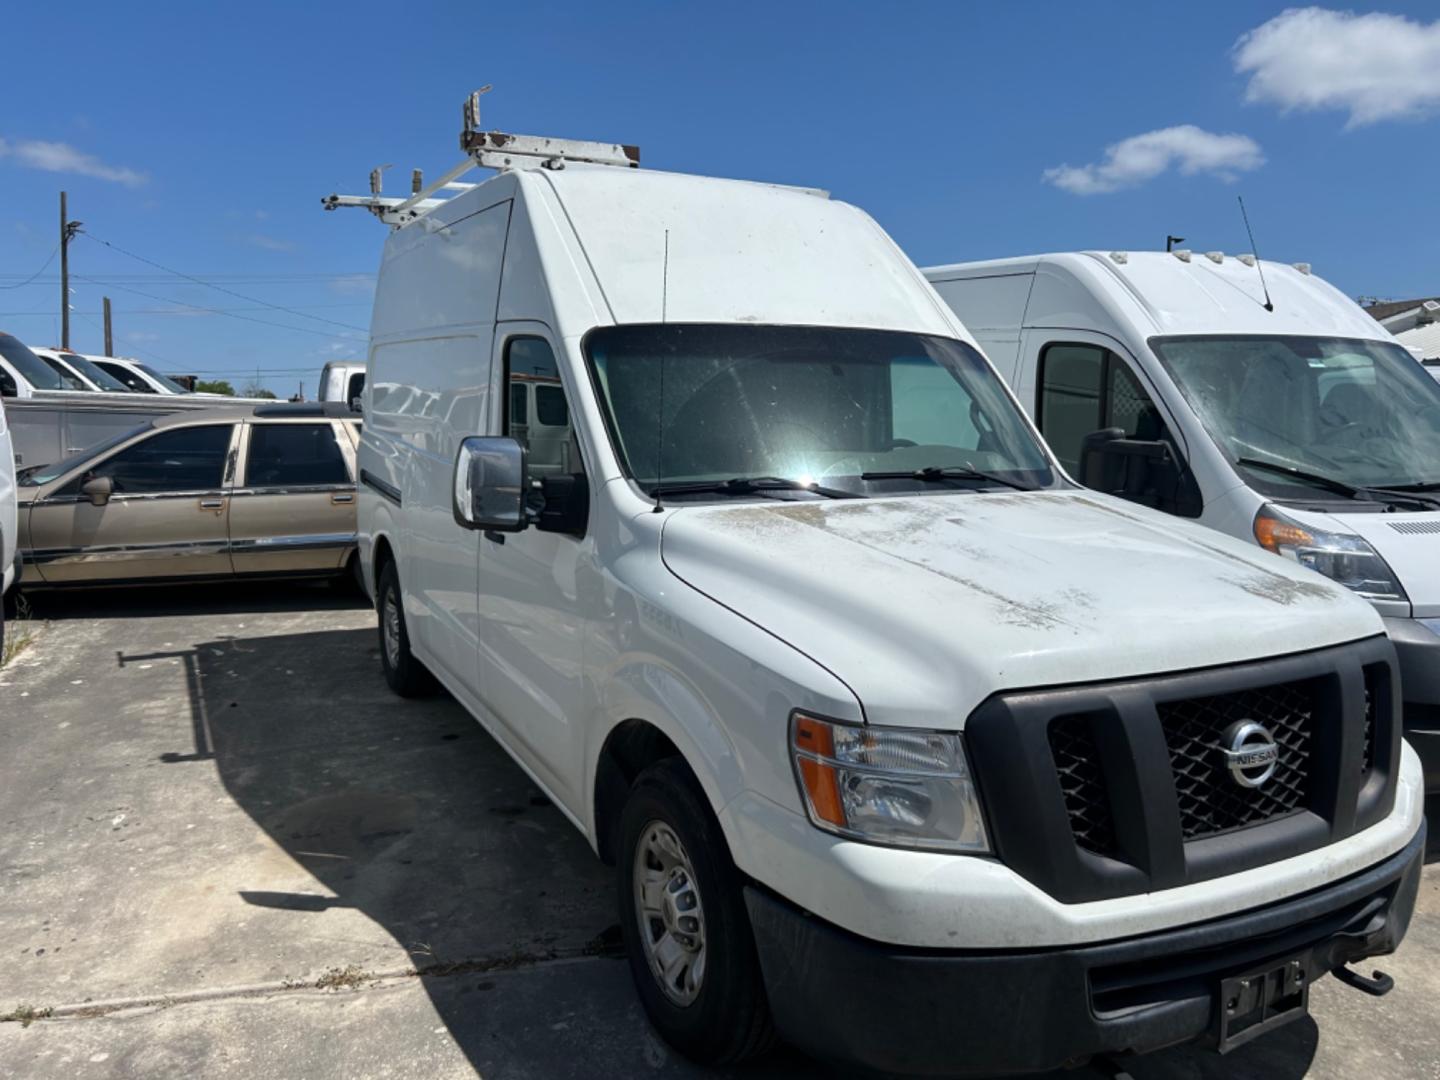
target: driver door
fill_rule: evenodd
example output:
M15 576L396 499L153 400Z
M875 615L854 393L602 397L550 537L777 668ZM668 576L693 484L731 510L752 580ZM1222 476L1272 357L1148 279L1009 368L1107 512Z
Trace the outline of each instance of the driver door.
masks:
M237 425L230 423L166 428L149 434L92 463L85 471L60 479L30 509L31 560L46 583L153 580L230 575L232 571L229 549L229 471L233 469ZM113 490L106 504L96 506L80 490L89 479L109 478Z

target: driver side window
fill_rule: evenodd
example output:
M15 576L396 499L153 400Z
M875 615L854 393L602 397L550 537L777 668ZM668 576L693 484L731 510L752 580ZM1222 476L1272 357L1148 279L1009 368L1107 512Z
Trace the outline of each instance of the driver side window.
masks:
M178 428L159 432L116 453L85 472L58 494L78 495L84 482L91 478L110 477L115 494L147 494L215 491L222 488L233 424Z
M1037 419L1042 435L1070 474L1079 477L1084 437L1103 428L1121 428L1127 438L1147 441L1170 440L1170 434L1157 407L1126 363L1110 350L1097 345L1077 343L1048 343L1042 350L1039 363Z

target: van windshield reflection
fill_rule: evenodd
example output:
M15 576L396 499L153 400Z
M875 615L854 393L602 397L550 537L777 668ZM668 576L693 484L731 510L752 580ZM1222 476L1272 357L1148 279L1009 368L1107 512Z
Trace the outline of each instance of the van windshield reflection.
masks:
M974 349L959 341L925 335L863 329L695 324L597 328L584 343L615 448L630 476L644 493L715 498L743 494L815 491L816 495L874 494L1046 487L1057 482L1046 454L992 370Z

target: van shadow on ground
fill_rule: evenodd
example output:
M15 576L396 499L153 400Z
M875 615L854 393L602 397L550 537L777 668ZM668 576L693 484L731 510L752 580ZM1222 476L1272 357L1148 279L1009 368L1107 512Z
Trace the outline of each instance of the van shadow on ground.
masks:
M478 1073L488 1076L709 1075L676 1058L650 1033L621 959L536 964L548 957L614 955L613 875L599 864L583 838L454 700L403 701L388 694L381 678L373 629L213 640L180 652L190 669L191 741L164 758L175 763L212 759L228 795L330 895L242 891L239 900L256 908L316 914L338 906L359 909L410 952L437 1012ZM1304 1075L1317 1047L1317 1026L1307 1019L1224 1059L1194 1050L1174 1050L1130 1065L1135 1079L1239 1077L1294 1080ZM753 1078L835 1075L833 1070L785 1050L734 1075ZM1072 1080L1095 1080L1102 1072L1084 1070L1062 1074ZM122 654L122 664L146 659Z

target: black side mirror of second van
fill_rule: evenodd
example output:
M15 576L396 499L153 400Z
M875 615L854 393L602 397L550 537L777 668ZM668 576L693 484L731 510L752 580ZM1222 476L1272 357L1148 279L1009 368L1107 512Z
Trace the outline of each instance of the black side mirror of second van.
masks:
M1144 440L1127 438L1123 428L1106 428L1087 434L1082 441L1079 474L1078 478L1086 487L1183 517L1199 517L1203 508L1203 503L1193 474L1178 459L1168 440Z
M589 496L588 480L584 474L560 474L542 477L540 486L544 501L536 523L538 530L563 533L583 538L588 522Z

